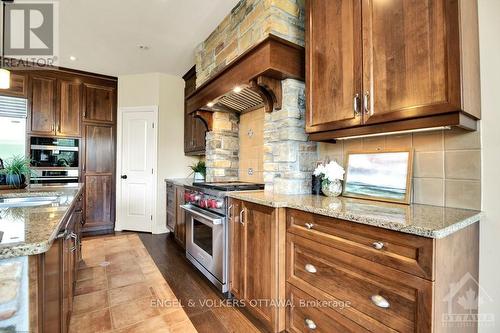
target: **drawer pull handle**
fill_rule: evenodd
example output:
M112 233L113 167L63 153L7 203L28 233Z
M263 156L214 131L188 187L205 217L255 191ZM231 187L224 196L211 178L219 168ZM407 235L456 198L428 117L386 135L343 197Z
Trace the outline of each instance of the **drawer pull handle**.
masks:
M384 248L384 243L382 242L373 242L372 245L372 247L378 250L380 250Z
M315 330L317 327L314 321L310 319L306 318L304 321L306 326L308 326L306 327L312 330Z
M310 273L316 273L317 271L316 267L310 264L306 264L305 266L305 270Z
M372 302L377 306L381 308L389 308L390 306L390 304L387 299L379 295L372 295L371 298Z
M313 229L314 225L315 224L309 223L305 223L306 228L309 229Z

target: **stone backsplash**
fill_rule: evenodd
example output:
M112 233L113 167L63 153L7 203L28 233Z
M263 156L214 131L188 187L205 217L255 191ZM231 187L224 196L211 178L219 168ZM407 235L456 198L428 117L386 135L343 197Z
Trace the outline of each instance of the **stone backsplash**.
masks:
M236 58L271 34L278 36L297 44L304 46L304 24L305 0L241 0L210 35L207 39L198 46L195 51L195 56L197 75L197 86L199 86L229 64Z
M480 131L470 132L457 128L453 129L407 134L382 136L339 141L335 144L319 143L319 155L322 160L328 159L335 160L341 164L345 164L345 154L350 151L394 149L414 149L413 184L412 202L415 203L449 207L481 210L481 152Z
M207 174L206 178L208 182L231 181L238 180L239 156L239 124L238 126L239 117L233 113L219 112L213 113L213 130L206 133L206 154L205 158L207 169Z
M281 194L306 194L311 192L311 177L318 158L317 143L308 141L308 137L305 131L305 86L303 82L290 79L282 81L283 99L282 109L265 114L264 129L264 178L266 191Z

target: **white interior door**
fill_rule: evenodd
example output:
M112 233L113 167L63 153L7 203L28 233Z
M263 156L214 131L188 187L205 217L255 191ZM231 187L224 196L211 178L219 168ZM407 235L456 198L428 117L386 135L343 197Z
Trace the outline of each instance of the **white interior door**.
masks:
M152 232L152 227L154 210L153 200L155 199L154 190L154 165L156 149L155 145L155 131L154 127L155 115L153 111L126 111L122 113L121 152L121 190L120 219L121 229L128 230L148 232Z

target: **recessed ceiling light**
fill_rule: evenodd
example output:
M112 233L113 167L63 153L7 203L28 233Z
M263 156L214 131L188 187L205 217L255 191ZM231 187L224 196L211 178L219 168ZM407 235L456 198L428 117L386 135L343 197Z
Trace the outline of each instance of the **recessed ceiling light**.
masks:
M208 107L213 107L214 105L214 103L212 102L210 102L208 103L207 104Z
M77 59L78 58L74 56L70 56L69 59L72 61L76 61Z
M136 46L141 50L149 50L150 47L146 45L140 44Z
M233 90L233 92L238 93L240 93L243 89L242 87L238 86L236 86Z

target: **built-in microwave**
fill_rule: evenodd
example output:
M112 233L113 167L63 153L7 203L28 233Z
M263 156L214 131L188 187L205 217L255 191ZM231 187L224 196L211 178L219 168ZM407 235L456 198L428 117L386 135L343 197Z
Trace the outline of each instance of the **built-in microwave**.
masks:
M79 139L54 138L42 137L31 137L30 144L32 167L39 168L79 168Z

